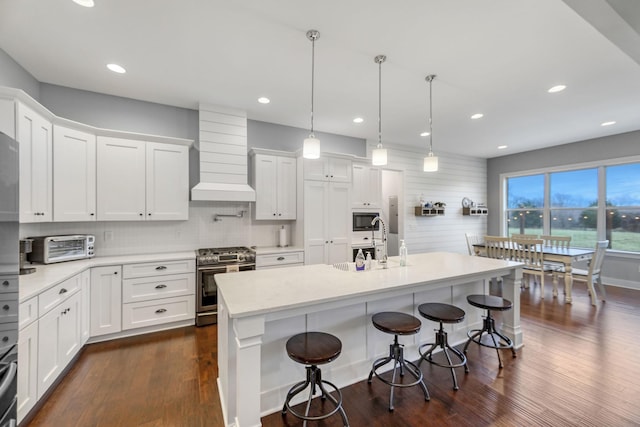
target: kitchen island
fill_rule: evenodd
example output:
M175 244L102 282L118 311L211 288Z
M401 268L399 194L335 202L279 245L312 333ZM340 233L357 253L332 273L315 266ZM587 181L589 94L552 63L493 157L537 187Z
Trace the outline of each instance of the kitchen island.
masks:
M313 265L271 270L261 270L215 275L218 286L218 384L225 425L238 427L261 426L260 417L281 410L287 391L292 384L304 378L304 367L291 361L285 353L285 342L291 335L306 331L323 331L336 335L343 343L342 355L330 364L322 366L324 378L342 387L366 379L374 359L387 354L392 337L377 331L371 324L371 316L378 311L401 311L418 316L416 307L423 302L446 302L460 307L468 313L464 322L447 327L450 343L457 344L465 341L467 330L481 327L483 313L466 303L467 294L488 292L488 278L503 277L503 296L513 302L513 309L503 313L501 331L512 339L517 349L524 344L520 325L520 298L519 291L522 275L522 264L513 262L451 253L435 252L408 256L408 266L400 268L397 257L390 257L388 270L376 268L366 271L344 271L329 265ZM407 358L418 359L417 345L433 339L434 324L422 318L423 328L419 334L400 338Z

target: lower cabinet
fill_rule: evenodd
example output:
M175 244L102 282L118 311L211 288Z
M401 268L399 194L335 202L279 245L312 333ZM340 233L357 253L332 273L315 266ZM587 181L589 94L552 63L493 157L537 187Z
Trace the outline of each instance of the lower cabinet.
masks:
M118 265L91 268L90 290L90 333L91 337L120 332L122 328L122 267Z
M256 269L264 269L285 267L300 266L304 265L304 251L292 251L290 252L281 252L273 254L262 254L256 256Z
M18 393L17 397L18 401L18 421L22 420L34 406L38 399L38 379L37 375L38 371L38 321L36 319L19 330L18 349L18 383L17 385ZM29 306L27 302L20 305L20 310ZM35 306L37 310L37 297L30 300L35 300Z

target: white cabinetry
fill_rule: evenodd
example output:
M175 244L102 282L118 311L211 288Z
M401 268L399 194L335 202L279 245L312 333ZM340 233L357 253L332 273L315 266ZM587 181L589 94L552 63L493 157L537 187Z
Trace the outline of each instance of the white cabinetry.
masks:
M261 254L256 256L256 269L264 269L286 267L299 266L304 265L304 251L280 251L272 254Z
M55 124L53 131L53 220L57 222L68 221L96 221L96 135L61 126Z
M352 208L381 208L381 171L379 168L370 166L365 164L353 163L353 183Z
M81 294L80 289L81 273L42 293L38 297L40 317L38 321L38 366L37 370L38 384L38 399L42 397L79 350L81 346Z
M122 326L123 330L132 329L191 319L195 319L195 260L182 260L180 261L145 263L127 265L123 266L123 287Z
M91 280L91 270L85 270L81 275L80 282L81 280L81 318L80 322L81 328L81 345L85 345L90 337L91 329L91 316L90 318L91 308L90 290Z
M112 266L96 267L91 269L90 288L91 288L90 295L91 306L90 311L90 325L91 337L120 332L122 329L122 266Z
M97 200L98 220L188 220L188 147L185 146L99 136L97 140Z
M326 156L316 160L303 159L304 173L304 179L307 180L327 181L338 182L351 182L352 178L352 161L349 159L338 157L330 157Z
M296 219L296 159L292 157L252 153L252 165L251 184L256 192L256 199L255 220L291 220Z
M304 182L304 221L305 265L322 263L331 264L350 260L350 243L349 239L350 233L350 184L339 182L326 182L309 180Z
M14 99L10 98L4 98L0 97L0 132L4 133L10 137L15 139L15 103Z
M18 342L18 382L17 386L18 392L18 400L17 405L19 423L24 417L34 406L38 399L37 387L38 385L38 332L37 309L37 297L34 297L20 305L20 318L21 318ZM35 317L27 315L23 323L23 312L35 314Z
M17 126L16 139L20 144L20 223L52 221L52 123L21 102L17 102Z

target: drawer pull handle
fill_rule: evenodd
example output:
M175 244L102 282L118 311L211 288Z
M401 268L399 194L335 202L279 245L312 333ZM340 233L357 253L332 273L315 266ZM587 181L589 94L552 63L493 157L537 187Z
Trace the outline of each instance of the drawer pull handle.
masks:
M286 258L281 256L276 259L279 261L281 261L286 260L284 259Z
M3 310L8 311L10 308L11 307L7 304L6 304L3 306Z
M163 308L156 310L155 313L160 314L165 313L167 310Z
M154 269L158 270L165 270L168 268L165 266L159 266Z
M61 295L68 292L67 289L63 288L61 288L59 292L60 296Z
M167 287L168 286L164 284L160 284L154 287L157 289L163 289Z
M6 280L2 282L3 286L9 286L9 281Z

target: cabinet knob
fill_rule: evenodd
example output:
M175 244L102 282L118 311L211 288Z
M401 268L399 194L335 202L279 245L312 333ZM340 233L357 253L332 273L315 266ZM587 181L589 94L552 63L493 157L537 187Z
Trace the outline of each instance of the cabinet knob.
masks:
M276 213L273 213L273 216L276 216Z
M157 289L163 289L167 287L168 286L164 284L160 284L154 287Z
M330 175L325 175L326 178L330 177L328 176Z
M61 295L67 292L67 289L63 288L61 288L59 292L60 296Z
M151 216L153 214L149 213L148 212L148 216Z
M9 286L9 281L5 280L6 281L3 281L2 285L5 286Z
M163 308L156 310L155 313L160 314L165 313L167 310Z
M139 216L143 216L143 213L139 213Z
M278 216L282 216L281 212L280 214L279 212Z
M325 243L330 243L327 241L325 241Z
M90 213L90 216L94 216L96 214L94 213Z
M114 275L117 275L119 273L116 271L115 270Z
M329 176L332 178L335 176L333 175Z
M2 339L2 342L7 342L9 341L9 337L8 336L4 336Z
M8 311L10 308L11 307L7 304L6 304L3 306L3 310Z

